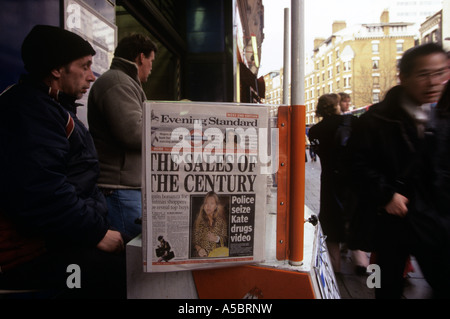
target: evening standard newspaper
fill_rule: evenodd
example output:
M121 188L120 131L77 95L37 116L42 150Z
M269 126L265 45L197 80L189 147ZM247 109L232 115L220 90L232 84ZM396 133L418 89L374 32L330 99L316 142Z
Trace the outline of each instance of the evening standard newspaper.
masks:
M147 102L144 111L143 170L143 255L144 272L165 272L211 268L263 262L264 257L266 182L267 176L272 172L271 161L268 151L268 108L264 106L184 102Z

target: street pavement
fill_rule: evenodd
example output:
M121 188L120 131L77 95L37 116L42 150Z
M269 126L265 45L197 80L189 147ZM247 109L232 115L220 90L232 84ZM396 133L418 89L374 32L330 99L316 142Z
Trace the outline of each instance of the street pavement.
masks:
M374 290L367 287L367 281L368 275L360 275L355 272L350 251L343 249L341 256L341 273L335 273L341 296L342 299L374 299ZM308 153L308 162L306 163L305 178L305 205L313 211L318 217L320 208L320 182L321 166L319 158L316 162L312 162ZM413 257L412 262L414 268L414 272L409 273L405 285L403 296L404 299L431 299L431 289L425 280L416 261Z

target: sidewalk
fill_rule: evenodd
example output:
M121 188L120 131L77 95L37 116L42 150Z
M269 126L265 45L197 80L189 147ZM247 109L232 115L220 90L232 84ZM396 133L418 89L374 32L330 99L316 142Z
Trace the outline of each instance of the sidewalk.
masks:
M341 273L336 274L336 278L342 299L374 299L374 290L368 288L366 283L367 279L367 275L359 275L355 273L350 251L341 253ZM320 181L321 167L319 158L316 162L311 162L308 153L308 162L306 163L305 178L305 205L318 215L320 208ZM406 281L403 299L431 299L431 289L425 280L416 261L412 257L412 261L415 271L414 273L410 273Z

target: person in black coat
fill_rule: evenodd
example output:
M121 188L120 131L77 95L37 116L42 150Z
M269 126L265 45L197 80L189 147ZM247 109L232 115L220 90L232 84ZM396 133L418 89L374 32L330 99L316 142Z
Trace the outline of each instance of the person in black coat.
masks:
M25 39L22 46L22 57L28 74L23 76L18 84L12 86L0 95L0 163L1 169L0 186L0 289L46 289L71 292L65 297L100 298L126 298L126 280L124 250L124 242L120 233L110 229L105 217L107 213L106 201L97 187L99 168L96 151L91 137L86 128L76 116L76 100L81 98L95 78L91 68L94 50L89 43L76 34L57 27L39 25L34 27ZM74 283L79 289L69 289L69 269L80 269L79 273L73 273Z
M348 246L352 249L359 249L374 253L376 262L381 268L381 287L376 289L376 298L401 298L403 288L403 273L407 259L411 254L415 256L425 277L432 287L437 297L449 297L450 277L445 269L450 269L448 238L448 231L445 227L449 212L442 214L436 205L439 197L436 187L437 132L441 130L438 126L434 104L440 99L447 77L447 61L445 52L437 44L428 44L413 48L406 52L399 65L400 85L391 89L382 102L371 107L369 111L360 117L350 140L350 146L352 157L352 171L358 196L358 205L351 229L351 239ZM447 151L445 162L450 162ZM448 188L442 191L448 195Z
M435 178L435 188L437 193L436 198L439 209L443 214L450 213L450 155L450 82L448 82L445 90L441 99L436 107L436 117L437 123L436 127L437 141L437 152L435 158L434 156L436 171Z
M320 159L322 169L321 174L320 205L319 219L325 236L329 253L334 272L340 272L340 243L346 242L346 218L344 210L344 205L345 195L340 174L342 174L340 164L346 161L342 152L346 145L350 133L347 129L351 128L354 118L352 115L341 115L341 111L339 105L339 95L335 94L325 94L318 99L316 115L323 119L309 130L309 135L311 146Z

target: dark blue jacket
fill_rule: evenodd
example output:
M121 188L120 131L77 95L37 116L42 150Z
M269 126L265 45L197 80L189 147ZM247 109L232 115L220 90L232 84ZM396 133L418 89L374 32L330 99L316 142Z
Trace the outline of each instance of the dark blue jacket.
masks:
M105 199L96 186L99 170L96 152L91 136L85 127L77 118L75 100L59 93L58 101L49 96L47 86L28 77L24 77L21 81L4 92L0 98L0 212L6 215L21 232L27 236L37 236L43 238L49 243L57 243L58 245L95 246L106 234L108 227L104 217L107 211Z

